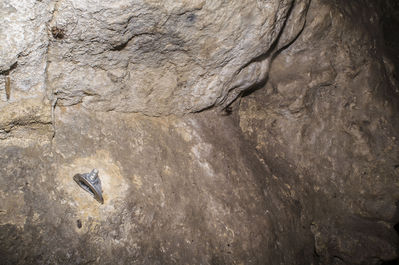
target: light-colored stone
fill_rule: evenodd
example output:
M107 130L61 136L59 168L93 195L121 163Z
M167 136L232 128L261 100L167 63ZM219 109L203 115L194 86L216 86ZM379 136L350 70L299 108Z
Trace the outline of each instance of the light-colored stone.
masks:
M98 111L140 112L149 115L181 114L199 111L214 106L226 107L247 89L266 79L272 55L281 47L274 45L285 26L284 42L289 43L303 26L309 0L252 0L231 2L222 0L212 1L199 0L193 1L146 1L142 0L82 1L66 0L58 2L25 0L21 1L1 1L4 15L0 25L1 44L0 49L0 88L5 86L6 78L11 79L11 95L9 101L4 90L0 89L1 104L18 101L25 98L47 96L50 102L67 106L77 104Z
M65 30L65 38L52 41L49 54L49 88L60 99L59 104L68 105L82 103L85 107L96 110L115 110L125 112L140 112L151 115L179 114L199 111L215 105L226 105L233 100L245 89L265 78L268 68L268 61L263 59L259 62L251 62L269 51L282 30L294 0L242 1L126 1L116 0L104 2L75 1L62 1L56 8L51 26L56 26Z
M50 1L46 0L41 1L31 0L2 0L0 3L0 101L0 107L7 104L7 100L4 89L6 76L10 77L11 85L10 102L16 102L22 99L28 98L41 97L45 96L46 84L47 50L48 42L47 26L51 16L50 10L51 6Z

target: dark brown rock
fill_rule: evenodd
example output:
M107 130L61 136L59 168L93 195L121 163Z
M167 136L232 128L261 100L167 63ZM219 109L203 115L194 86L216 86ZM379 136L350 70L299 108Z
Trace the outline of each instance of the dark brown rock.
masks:
M283 183L295 191L295 198L305 211L302 224L311 230L314 235L316 255L321 264L333 264L338 259L343 264L377 264L382 260L392 260L398 256L398 237L393 227L399 220L397 200L399 200L398 171L395 166L399 160L398 132L399 128L397 83L391 82L394 78L381 36L378 8L372 1L335 2L323 1L312 1L308 14L306 27L297 40L275 58L265 87L242 99L239 109L240 126L247 138L255 144L261 157Z

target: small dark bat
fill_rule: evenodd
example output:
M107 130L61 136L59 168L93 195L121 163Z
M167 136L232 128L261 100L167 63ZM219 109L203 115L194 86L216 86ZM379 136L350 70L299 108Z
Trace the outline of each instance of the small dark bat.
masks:
M59 28L55 26L54 26L52 27L51 28L51 32L52 36L56 39L63 39L65 37L65 33L64 29Z

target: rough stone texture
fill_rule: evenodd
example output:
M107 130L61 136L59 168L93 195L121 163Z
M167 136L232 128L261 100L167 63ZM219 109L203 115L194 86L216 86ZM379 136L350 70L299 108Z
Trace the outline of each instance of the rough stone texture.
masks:
M1 264L377 264L398 258L398 238L393 228L399 221L398 201L399 149L398 95L396 39L386 37L395 27L395 2L391 0L382 5L370 0L342 1L309 0L187 1L90 1L9 0L0 2L0 250ZM105 202L102 206L75 184L72 178L74 174L87 172L98 167L103 185Z
M0 72L4 74L0 86L4 86L7 75L12 79L12 101L22 98L42 96L45 91L50 100L59 99L58 104L67 106L81 103L87 108L95 110L115 110L125 112L139 112L151 115L180 114L199 111L217 105L226 106L244 90L266 78L271 57L275 51L275 43L285 25L287 29L281 39L288 44L303 25L309 0L227 1L149 1L118 0L108 1L48 1L2 1L2 24L0 33L3 40L0 52L1 63ZM286 20L291 13L291 20Z
M57 108L57 133L51 146L48 140L36 145L22 147L15 143L2 147L1 164L7 166L0 168L0 194L3 199L0 203L0 252L3 264L238 264L308 263L312 256L313 244L302 245L301 251L285 249L287 245L280 242L280 233L294 221L291 211L282 212L282 202L277 187L266 185L265 178L271 176L268 167L257 159L251 147L243 142L240 132L229 116L218 116L211 112L183 118L151 118L133 114L99 113L89 113L75 107ZM105 203L101 205L75 184L72 178L75 173L87 172L98 167L103 186ZM305 241L290 238L298 246ZM78 219L82 226L78 228Z
M64 38L54 41L49 50L49 65L48 78L51 91L60 99L60 104L67 105L82 103L85 107L96 110L114 110L126 112L140 112L150 115L195 112L217 105L229 103L243 90L265 78L268 70L271 47L281 32L294 1L290 0L266 1L206 1L202 0L190 1L124 1L119 0L96 2L75 0L77 1L61 1L56 5L53 18L50 24L63 30L65 34ZM302 10L306 10L308 1L298 1ZM298 18L293 23L301 23Z
M10 97L9 101L14 102L28 98L43 97L46 89L46 75L48 38L46 25L50 18L48 1L24 0L2 0L0 3L0 37L1 41L0 48L0 108L6 104L7 98L4 88L6 78L9 77L11 82Z
M315 252L322 264L377 264L382 260L392 260L398 256L398 238L393 226L399 222L398 202L399 198L398 168L399 152L398 88L394 76L392 63L385 53L383 40L380 35L377 8L370 10L371 1L366 6L362 1L350 3L342 1L337 6L327 1L313 1L308 13L307 26L296 41L277 56L273 62L268 81L264 88L258 90L243 99L239 107L239 121L241 129L254 144L264 160L280 179L295 191L293 198L298 200L305 213L304 225L311 228L315 241Z

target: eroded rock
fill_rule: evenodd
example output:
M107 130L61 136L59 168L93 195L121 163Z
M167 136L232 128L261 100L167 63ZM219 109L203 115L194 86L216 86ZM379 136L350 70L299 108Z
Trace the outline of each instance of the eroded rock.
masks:
M398 238L392 226L399 222L398 207L398 94L394 52L385 53L381 36L379 9L374 1L273 0L221 1L135 1L11 0L1 3L0 48L0 255L3 264L374 264L397 259ZM88 172L94 168L100 169L105 203L100 205L73 181L74 174ZM226 109L225 113L202 109Z
M49 56L49 84L54 93L61 99L60 104L69 105L81 103L88 108L98 110L115 110L125 112L140 112L150 115L195 112L217 105L230 103L242 91L266 77L268 70L268 56L256 62L254 60L271 52L272 46L282 30L290 10L295 2L291 0L269 1L233 1L199 1L109 1L94 5L89 1L64 1L56 6L51 24L65 31L65 37L54 41L50 47ZM306 1L299 8L306 10Z
M322 264L332 264L337 258L345 264L377 264L382 260L391 260L397 257L398 238L393 226L399 222L398 208L399 190L397 179L398 173L396 166L399 156L398 134L399 130L398 109L398 94L391 65L386 63L382 39L378 39L379 25L377 11L356 3L342 3L338 7L323 1L313 1L307 19L307 25L298 39L274 59L266 86L243 99L239 108L239 120L241 129L256 146L263 159L288 186L295 186L295 195L292 199L297 199L307 212L305 226L310 225L315 236L315 250ZM283 168L289 169L290 174L283 173Z
M60 264L65 263L128 264L163 264L186 263L192 264L235 263L256 264L269 260L287 259L281 250L268 257L268 250L281 248L272 238L279 237L271 228L277 218L269 213L273 207L265 200L259 175L268 175L268 169L253 157L252 150L244 145L231 120L220 117L217 122L209 122L210 113L181 119L172 118L158 119L129 114L97 114L71 108L62 108L57 111L57 131L53 143L22 148L13 146L2 146L1 163L8 165L1 169L1 193L5 199L0 205L1 217L0 233L2 237L0 248L7 264L44 263ZM100 204L72 180L74 174L88 171L98 167L103 189L104 205Z

